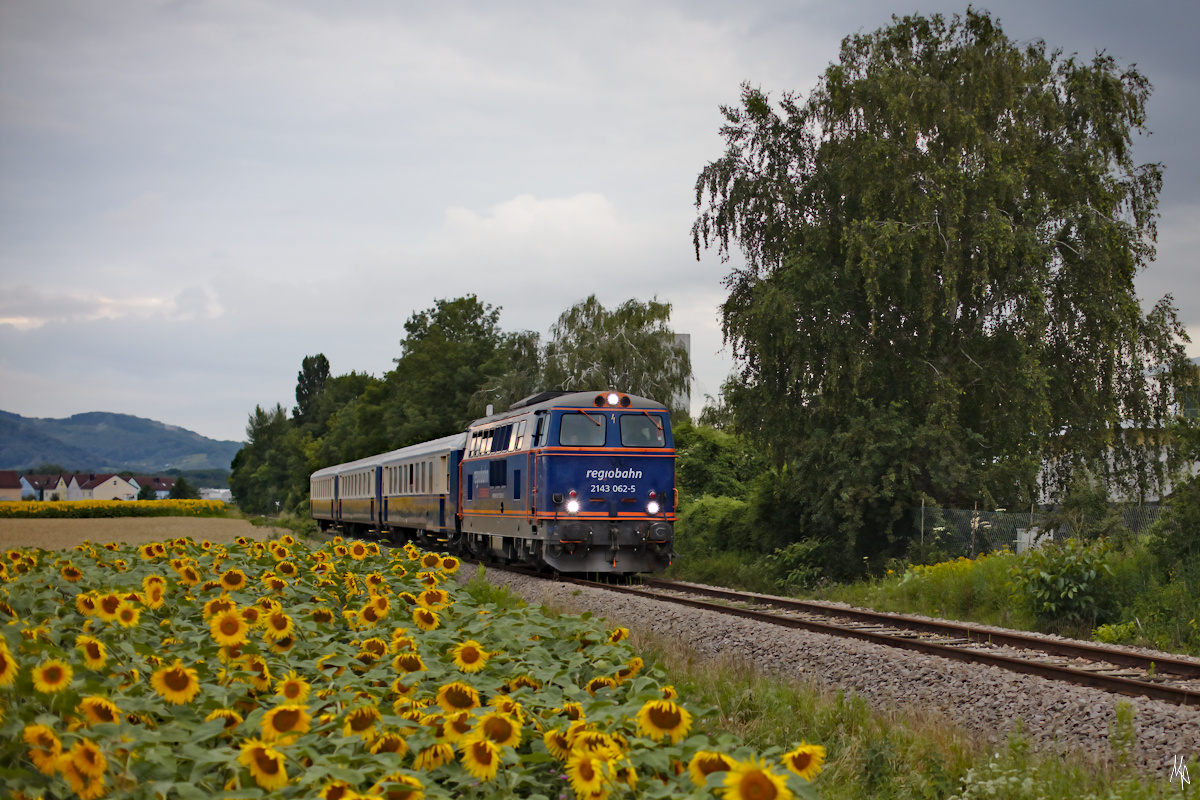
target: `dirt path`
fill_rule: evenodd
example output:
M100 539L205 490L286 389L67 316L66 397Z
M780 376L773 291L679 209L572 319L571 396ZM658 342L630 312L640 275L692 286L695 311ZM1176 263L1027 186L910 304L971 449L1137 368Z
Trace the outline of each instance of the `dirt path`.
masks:
M162 517L141 518L63 519L0 519L0 549L36 547L48 550L66 549L88 540L100 544L111 542L138 543L188 536L198 541L206 539L213 542L230 543L239 536L257 539L268 538L269 534L279 529L252 526L247 520L221 518Z

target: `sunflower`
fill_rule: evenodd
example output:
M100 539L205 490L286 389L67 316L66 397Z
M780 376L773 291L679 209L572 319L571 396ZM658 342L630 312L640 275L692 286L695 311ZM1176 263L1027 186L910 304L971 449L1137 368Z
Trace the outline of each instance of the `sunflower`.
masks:
M429 571L418 572L417 579L429 589L435 588L441 580L440 573Z
M396 564L398 565L393 566L391 570L392 574L398 577L402 578L408 574L408 570L401 564Z
M374 625L378 622L383 619L385 615L380 614L373 603L369 603L363 607L356 618L362 622L361 627L369 627Z
M280 544L275 544L270 547L270 551L273 557L278 561L288 558L290 554L288 548Z
M74 583L78 581L82 578L83 574L81 570L68 562L67 565L61 568L60 573L63 578L69 582Z
M453 713L474 708L481 707L479 692L472 687L464 683L456 681L439 687L435 701L448 713Z
M64 755L60 759L58 767L76 795L83 800L94 800L104 795L106 791L104 775L93 776L82 773L73 759Z
M826 756L826 749L820 745L807 744L803 741L798 747L782 755L783 765L792 772L809 781L822 771Z
M440 625L440 619L435 611L425 608L418 608L413 611L412 616L415 623L422 631L431 631L437 629Z
M203 606L203 618L209 619L224 612L231 610L236 610L237 605L227 594L223 593L220 596L209 601Z
M666 700L674 700L678 698L678 694L673 685L669 685L661 687L662 698Z
M461 563L458 558L451 556L447 556L442 559L441 569L445 574L454 574L459 568Z
M488 659L492 654L485 651L479 641L469 640L455 646L451 651L454 664L461 672L474 673L484 668Z
M573 702L566 702L559 711L570 720L575 721L583 720L585 716L584 710L581 704Z
M23 733L23 741L30 746L29 757L43 774L52 775L56 767L56 761L62 751L61 741L53 730L45 725L36 724L25 726Z
M66 688L70 684L73 674L72 667L67 663L58 659L49 659L40 664L32 670L34 686L39 692L50 694L58 692Z
M218 708L208 714L205 719L206 722L218 719L223 720L226 733L225 735L230 735L232 729L244 721L243 716L235 710L226 708Z
M705 786L708 775L717 772L727 772L736 764L735 760L724 754L718 752L701 750L695 753L688 766L688 772L693 782L698 786Z
M311 717L303 704L286 704L272 709L264 715L261 722L264 741L273 741L280 738L282 744L293 740L300 734L307 732L310 727Z
M19 669L18 663L11 653L3 639L0 639L0 686L4 686L11 685L16 679Z
M325 784L318 793L318 797L322 800L353 800L360 797L351 784L341 780L334 779Z
M445 742L437 742L417 752L413 767L418 770L431 770L453 761L454 759L452 746Z
M79 739L68 752L63 754L62 758L70 758L80 773L97 779L103 775L107 766L106 758L98 746L92 741L85 739Z
M156 692L169 702L178 705L189 703L201 690L197 670L185 667L181 659L177 659L173 665L156 670L151 676L151 683Z
M464 711L447 715L442 723L442 735L448 742L455 743L464 739L475 727L471 711Z
M311 690L310 684L297 674L293 669L283 678L277 682L275 694L292 702L304 702L308 696Z
M289 578L295 578L299 573L299 571L295 564L289 561L283 561L276 565L276 570L281 574Z
M246 574L241 570L236 568L225 571L220 577L220 582L223 589L227 591L234 591L245 588L248 582Z
M237 609L230 608L209 619L211 635L218 645L225 647L231 647L246 644L250 626Z
M765 763L752 758L746 762L735 762L733 766L727 773L724 782L725 789L723 797L727 800L793 800L794 794L787 788L784 776L775 774Z
M365 559L368 554L368 550L365 544L360 541L354 541L349 548L349 554L351 558L357 561Z
M162 607L165 601L165 590L163 586L157 585L151 585L146 591L145 604L150 608L156 610Z
M469 738L460 745L461 755L461 762L464 769L479 781L491 781L496 775L500 765L501 749L497 744L486 738Z
M294 623L291 617L285 613L277 610L267 615L263 622L264 635L270 639L279 639L291 635L294 628Z
M369 791L371 797L379 796L387 800L422 800L425 796L423 790L424 786L418 778L400 773L393 773L382 778L373 785Z
M296 640L294 636L289 635L274 640L271 644L270 649L276 653L285 653L291 649L295 644Z
M610 632L609 638L609 643L616 643L629 638L630 633L628 629L623 627L619 627Z
M319 607L312 611L312 618L314 622L325 624L332 622L334 619L334 614L329 608Z
M264 692L270 690L272 681L270 672L266 661L261 656L252 654L246 656L243 663L244 669L251 674L251 682L257 691Z
M522 730L520 724L509 716L494 711L483 716L476 725L473 736L487 739L500 746L519 746L522 735Z
M409 749L406 740L402 734L394 732L387 732L377 737L369 749L370 754L378 754L382 752L387 752L394 753L401 757L407 754Z
M200 582L200 576L196 569L190 565L182 567L178 572L180 582L189 587L194 586Z
M436 553L427 553L420 557L420 565L426 569L437 569L441 567L442 560Z
M623 683L633 678L641 671L644 666L644 660L639 657L634 657L625 666L618 670L615 677L618 683Z
M572 754L567 761L566 772L572 787L580 798L601 793L606 782L608 765L605 761L588 755Z
M334 547L334 552L339 558L348 555L348 548L340 544L336 544Z
M372 739L376 732L376 725L382 722L382 717L378 709L373 706L361 706L354 709L347 714L343 729L343 735L347 737L358 736L364 739Z
M137 626L140 619L140 610L127 601L123 600L117 611L116 621L123 627L128 628Z
M637 714L638 733L656 741L668 735L673 744L677 744L690 730L692 719L691 714L684 708L668 700L654 700L644 704Z
M95 612L102 620L111 622L115 620L117 611L123 599L116 592L111 592L97 599Z
M97 600L91 593L81 593L76 596L75 603L77 611L83 616L88 617L95 615L97 612Z
M606 676L597 676L588 681L584 688L588 693L594 697L598 691L604 688L616 688L618 684L614 678Z
M257 784L263 789L270 791L286 786L289 782L284 762L284 755L263 741L250 739L242 743L238 762L247 767Z
M141 558L145 560L149 560L155 558L155 552L152 544L144 544L138 548L138 553Z
M570 757L572 749L570 739L565 731L556 728L546 732L543 736L543 742L550 754L561 761L565 761Z
M408 591L398 593L396 597L412 607L418 604L417 597Z
M506 686L506 690L510 692L514 692L522 688L529 688L536 691L541 689L541 682L527 675L520 675L507 681Z
M107 723L119 724L121 713L120 709L109 699L98 696L90 696L82 699L79 704L79 708L84 714L89 725Z
M515 719L519 722L523 722L525 717L524 710L521 703L502 695L498 695L489 700L488 705L492 706L499 712Z

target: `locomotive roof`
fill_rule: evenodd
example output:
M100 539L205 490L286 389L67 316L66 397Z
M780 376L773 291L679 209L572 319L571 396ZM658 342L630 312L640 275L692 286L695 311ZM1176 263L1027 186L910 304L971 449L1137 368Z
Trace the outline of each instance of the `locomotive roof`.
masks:
M599 395L605 395L616 390L595 390L576 392L543 392L523 399L512 405L508 410L477 419L470 423L469 427L473 428L524 415L532 412L557 408L595 408L595 398ZM616 392L630 399L630 405L626 407L616 407L616 410L629 409L668 410L666 406L654 400L622 392ZM605 404L604 409L612 408Z

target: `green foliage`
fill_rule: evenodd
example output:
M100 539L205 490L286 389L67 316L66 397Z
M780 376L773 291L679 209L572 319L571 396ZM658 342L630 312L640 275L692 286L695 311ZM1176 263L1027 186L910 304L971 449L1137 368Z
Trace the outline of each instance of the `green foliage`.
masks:
M527 604L507 586L499 586L489 583L486 578L486 568L481 563L471 580L461 586L462 590L479 606L491 605L500 609L509 610L525 608Z
M187 480L181 476L176 479L171 488L168 494L168 499L177 500L199 499L199 492L187 482Z
M1167 432L1174 393L1196 381L1179 340L1184 332L1168 297L1143 316L1133 278L1152 258L1161 168L1133 162L1131 138L1144 130L1149 82L1102 53L1089 62L1009 39L989 14L970 10L961 18L907 16L878 31L850 36L807 100L786 93L776 106L762 91L744 86L740 107L724 107L726 154L704 168L696 183L695 247L715 245L724 257L738 246L747 262L726 279L731 291L722 308L724 331L740 367L725 398L739 427L777 464L794 466L795 534L845 543L845 563L882 551L901 552L912 527L905 515L924 496L948 506L1022 507L1036 495L1040 469L1054 492L1064 491L1075 472L1088 469L1107 485L1151 492L1179 463L1178 442Z
M1053 530L1066 527L1071 535L1090 541L1103 538L1116 542L1125 542L1131 534L1122 521L1119 505L1110 503L1108 491L1102 482L1088 472L1080 472L1075 475L1060 505L1050 514L1045 523L1045 528Z
M686 418L672 426L676 452L676 481L683 501L705 495L745 498L748 492L747 484L762 468L761 459L749 448L741 437L706 425L696 425Z
M1192 477L1180 483L1176 488L1167 510L1152 527L1150 531L1151 548L1159 563L1159 568L1164 574L1191 566L1194 573L1200 562L1200 478Z
M142 501L151 501L157 499L157 494L152 484L148 483L145 485L140 487L136 499Z
M307 356L303 359L301 368L297 377L296 395L297 405L293 410L293 418L302 423L314 411L315 401L324 389L326 383L330 376L330 365L324 354L319 353L315 356Z
M1067 539L1060 542L1051 542L1035 548L1021 556L1012 568L1016 597L1027 606L1044 626L1062 621L1091 626L1110 614L1110 583L1107 579L1113 574L1108 562L1109 544L1103 540L1090 543L1077 539Z
M787 594L810 589L816 586L822 575L820 560L823 543L811 538L792 543L784 548L775 550L773 554L766 557L765 561L774 573L783 575L775 581L777 589Z

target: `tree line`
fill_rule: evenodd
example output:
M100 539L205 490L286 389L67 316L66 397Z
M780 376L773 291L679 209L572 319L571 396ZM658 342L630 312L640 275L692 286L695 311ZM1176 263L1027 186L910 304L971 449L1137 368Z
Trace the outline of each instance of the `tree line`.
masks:
M230 484L240 506L251 513L290 511L307 514L309 475L315 470L459 432L472 420L483 416L489 404L501 411L519 399L546 390L582 391L614 387L670 405L686 393L691 374L689 355L670 327L670 303L632 300L607 309L593 295L564 311L544 339L535 331L502 331L499 321L500 309L468 295L438 300L430 308L414 313L404 324L405 335L393 368L380 377L358 372L332 376L330 363L322 353L304 358L297 377L296 404L289 413L280 403L266 409L258 405L248 419L246 444L233 460Z

